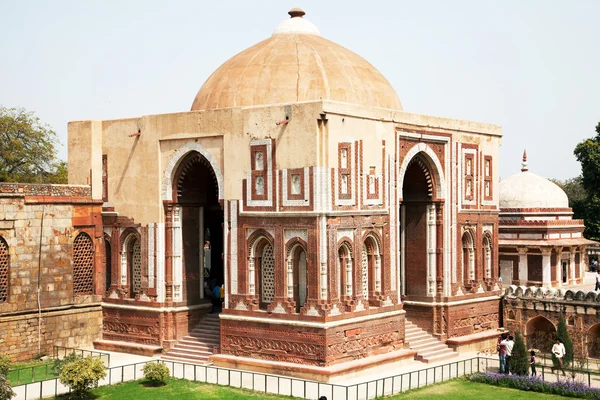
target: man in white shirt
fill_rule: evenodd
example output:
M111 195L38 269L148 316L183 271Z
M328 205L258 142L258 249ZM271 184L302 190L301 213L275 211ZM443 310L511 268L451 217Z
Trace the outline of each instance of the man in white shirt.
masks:
M563 358L566 352L566 350L564 344L557 338L555 343L552 348L552 352L555 357L556 357L558 364L558 368L560 368L564 376L565 374L566 376L563 366ZM551 372L554 372L555 367L553 367Z
M507 373L510 371L510 361L512 354L512 350L514 345L513 336L509 336L509 337L501 342L500 345L505 347L506 354L505 355L505 363L506 367L504 372Z

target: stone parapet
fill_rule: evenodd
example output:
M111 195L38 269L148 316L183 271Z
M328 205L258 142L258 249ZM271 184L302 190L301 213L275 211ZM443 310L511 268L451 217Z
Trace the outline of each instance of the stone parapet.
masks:
M91 197L91 186L87 185L64 185L42 184L18 183L0 183L0 197L7 194L23 196L42 196L65 197Z

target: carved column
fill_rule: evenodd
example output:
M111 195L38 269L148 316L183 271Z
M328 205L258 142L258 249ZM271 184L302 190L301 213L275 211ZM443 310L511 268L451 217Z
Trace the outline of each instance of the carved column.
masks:
M443 243L443 227L443 216L444 218L443 209L443 203L438 203L436 209L436 231L437 235L436 240L436 275L437 291L437 295L443 295L443 250L444 252Z
M552 248L542 248L542 286L547 287L551 287L551 260Z
M528 267L527 258L528 248L518 248L519 257L518 272L518 281L519 285L526 285L528 278ZM506 284L510 285L513 282L507 282Z
M427 205L427 279L427 292L428 296L434 296L436 292L436 264L437 260L436 253L437 231L436 222L436 204Z
M172 272L173 266L173 250L172 246L173 240L173 227L172 218L173 204L165 202L164 206L165 214L165 302L172 302L172 294L173 276Z
M293 260L291 254L290 254L287 259L287 296L288 300L293 301L294 293L293 289L294 285L293 276Z
M577 247L571 247L570 250L569 266L569 270L567 280L568 284L575 284L577 283L576 279L575 270L576 267L575 262L575 255L578 249ZM581 253L580 254L580 265L579 267L581 268L583 257L582 258L581 254L586 254L583 252ZM584 274L580 269L580 276L584 276Z
M382 290L381 285L381 258L380 254L376 254L374 255L375 263L375 292L380 293L381 293Z

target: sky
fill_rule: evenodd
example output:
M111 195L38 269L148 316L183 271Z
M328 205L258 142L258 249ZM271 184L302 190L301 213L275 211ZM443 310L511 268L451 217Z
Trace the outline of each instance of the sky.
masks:
M60 0L0 0L0 106L30 109L56 131L62 144L58 156L67 160L67 121L91 119L112 119L189 110L196 93L210 74L231 56L270 36L292 7L301 7L323 36L361 55L382 72L397 92L405 111L491 123L503 126L503 137L500 152L500 178L505 178L519 171L523 149L527 150L530 171L547 178L566 179L580 175L580 166L572 152L578 142L595 135L594 129L600 118L600 0L557 1L553 0L353 1L322 0L200 1L109 0L99 1Z

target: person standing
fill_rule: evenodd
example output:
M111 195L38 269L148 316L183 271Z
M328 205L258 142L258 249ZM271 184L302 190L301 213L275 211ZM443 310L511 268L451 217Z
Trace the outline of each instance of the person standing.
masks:
M532 376L537 376L536 369L536 364L535 366L536 360L536 355L534 350L531 350L530 355L531 377Z
M498 351L499 357L500 369L499 373L504 373L506 368L505 358L506 354L506 348L504 344L502 343L506 340L507 336L507 333L502 333L499 337L497 342L497 346L496 350Z
M555 357L556 357L558 365L563 374L563 376L566 375L564 370L563 363L563 358L566 353L566 350L564 345L559 338L557 338L555 343L552 348L552 352ZM552 371L553 373L556 367L552 367Z
M502 341L501 344L505 349L505 365L504 372L508 374L510 370L510 361L512 354L512 350L514 345L513 336L508 336L507 340Z
M600 290L600 269L597 268L596 271L596 280L595 291L596 291Z

